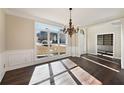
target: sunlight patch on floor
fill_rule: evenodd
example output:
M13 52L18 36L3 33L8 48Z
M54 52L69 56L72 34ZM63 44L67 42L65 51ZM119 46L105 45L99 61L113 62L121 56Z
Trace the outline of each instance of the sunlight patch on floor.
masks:
M76 64L72 61L69 59L65 59L61 61L69 68L67 69L69 69L74 67L78 65Z
M40 82L50 77L48 64L44 64L46 65L41 65L36 67L33 73L30 81L29 84L33 84L39 82Z
M87 72L81 68L79 67L77 67L71 70L71 71L80 82L84 85L101 85L102 83L91 75Z
M59 75L54 78L55 80L55 84L58 85L77 85L75 81L73 79L69 74L70 73L66 72L64 73Z
M54 76L55 75L62 72L66 70L65 68L60 61L55 62L51 63L52 68L53 72Z

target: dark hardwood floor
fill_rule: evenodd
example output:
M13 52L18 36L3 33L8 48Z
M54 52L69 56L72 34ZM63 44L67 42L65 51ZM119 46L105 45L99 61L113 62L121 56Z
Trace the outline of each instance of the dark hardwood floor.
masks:
M98 56L93 55L89 54L85 54L81 56L84 57L85 57L91 60L99 63L104 65L115 69L120 70L121 66L120 63L122 63L114 60L107 59L105 59L109 57L104 57L103 55L101 59L101 55L100 57Z
M35 67L36 66L29 66L31 67L26 67L14 70L10 71L8 71L6 72L4 77L1 83L3 85L25 85L29 84L29 82L30 80Z
M89 55L81 55L84 57L99 63L105 65L114 69L118 70L119 72L114 71L103 66L101 66L92 62L81 57L80 58L78 57L69 57L69 59L76 63L79 66L85 70L90 74L102 82L103 84L108 85L123 85L124 83L124 70L121 70L120 67L120 60L117 60L101 56ZM18 69L6 72L4 77L1 83L1 85L28 85L31 78L32 74L34 70L37 65L33 65L35 66L31 66ZM117 64L115 63L116 61L117 63ZM104 58L102 59L101 59L100 58ZM111 61L106 61L109 60ZM41 65L43 64L38 64ZM98 58L96 57L100 57ZM105 59L104 61L103 59Z

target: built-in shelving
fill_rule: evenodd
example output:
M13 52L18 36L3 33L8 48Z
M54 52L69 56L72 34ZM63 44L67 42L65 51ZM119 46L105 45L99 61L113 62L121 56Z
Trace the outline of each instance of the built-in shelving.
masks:
M98 35L97 38L97 53L104 55L102 54L107 55L113 56L113 34L101 34L103 35Z

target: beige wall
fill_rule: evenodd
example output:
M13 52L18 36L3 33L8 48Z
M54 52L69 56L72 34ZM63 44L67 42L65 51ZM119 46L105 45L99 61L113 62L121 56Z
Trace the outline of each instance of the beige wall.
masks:
M27 19L20 17L10 15L6 15L6 42L7 50L12 50L27 49L32 49L34 46L34 20L28 19Z
M87 48L88 52L89 53L96 54L97 50L96 51L97 47L97 34L102 34L113 33L114 35L114 45L113 49L114 53L114 57L119 58L121 57L121 28L122 27L113 25L111 24L113 23L110 22L106 23L95 25L91 27L88 28L87 33L87 42L88 50Z
M4 53L6 49L5 46L5 17L4 10L2 9L0 9L0 83L4 75L5 70L4 67L5 62L4 57Z
M4 51L5 51L5 15L3 9L0 9L0 53Z

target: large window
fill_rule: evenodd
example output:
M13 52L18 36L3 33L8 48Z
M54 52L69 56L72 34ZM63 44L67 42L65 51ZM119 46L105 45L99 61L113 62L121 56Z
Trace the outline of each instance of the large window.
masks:
M62 28L58 27L49 25L40 23L36 23L35 25L36 31L36 50L37 58L41 58L46 57L54 56L66 54L66 35L61 31L59 30Z

